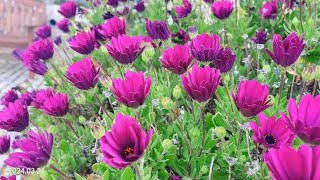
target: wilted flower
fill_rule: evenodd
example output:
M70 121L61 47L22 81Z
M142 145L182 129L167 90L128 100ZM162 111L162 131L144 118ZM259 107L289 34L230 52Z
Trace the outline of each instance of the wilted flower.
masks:
M260 10L260 14L263 19L274 19L272 20L276 19L277 13L277 0L272 0L272 2L267 2L264 4L263 5L261 9Z
M190 47L192 54L196 59L202 62L207 62L215 60L218 56L219 57L222 50L221 46L220 45L220 40L219 36L215 34L213 35L209 35L204 33L195 37L191 42Z
M51 153L54 139L52 134L50 133L45 132L43 133L39 131L37 132L30 130L27 138L24 138L16 141L16 143L17 147L23 152L14 152L10 154L7 160L5 160L5 164L12 167L17 168L21 168L19 169L25 170L29 168L34 168L36 169L42 166L46 165L50 158Z
M71 1L68 1L60 5L60 9L58 11L60 14L66 18L71 18L75 16L76 15L77 7L76 3Z
M124 19L121 19L116 16L114 16L106 21L106 23L102 24L101 25L99 29L97 29L97 30L101 36L103 40L110 39L113 37L117 37L118 35L125 34L126 32L126 23Z
M30 52L39 59L46 60L48 60L52 58L54 53L53 44L52 40L48 39L40 39L36 41L32 43L32 44L29 48Z
M133 7L139 12L143 12L145 10L145 6L143 1L142 1L138 3Z
M107 132L100 140L101 148L100 146L102 152L104 156L103 161L114 168L121 169L126 167L133 163L139 159L144 155L146 149L149 144L152 137L153 133L152 129L149 129L147 133L143 130L134 118L120 114L116 114L115 122L112 126L111 131Z
M287 116L283 113L281 113L281 117L285 120L287 124L289 129L305 142L307 143L316 144L320 144L320 118L319 114L320 100L320 95L313 97L312 95L308 94L302 97L300 101L299 105L295 103L294 99L290 99L288 103L288 112L289 116Z
M264 29L260 29L256 31L256 36L250 39L256 44L265 44L267 41L267 33L268 35L267 31L263 30Z
M144 102L148 95L152 81L151 77L144 78L144 76L143 72L137 72L127 71L125 74L125 79L123 80L119 78L120 79L113 79L112 81L112 85L111 90L116 97L116 98L120 103L124 104L129 107L133 108L137 108L139 106L143 105Z
M239 85L238 86L236 94L232 93L232 97L238 109L244 117L249 117L256 116L257 114L271 106L271 104L268 104L270 100L270 98L268 101L268 85L263 85L258 82L259 81L253 80L248 80L244 81L241 81Z
M65 18L61 20L57 23L57 27L62 31L66 33L68 33L70 31L68 25L69 27L69 20L66 18Z
M27 105L26 105L21 102L17 100L17 101L8 104L8 106L3 108L3 109L0 113L0 129L3 129L9 131L15 131L20 132L24 130L29 124L29 115L27 107Z
M40 27L35 30L35 33L39 38L44 39L45 39L51 36L51 26L47 25L44 25Z
M178 18L182 18L186 17L190 14L192 10L192 6L190 2L187 0L182 0L183 2L183 6L177 6L175 7L175 11L177 15Z
M264 160L269 170L269 174L273 180L278 180L282 179L293 180L297 179L302 180L314 180L319 179L320 175L319 167L320 161L320 145L312 147L304 144L296 150L289 146L282 146L278 149L273 148L264 154Z
M291 65L294 64L301 54L305 46L305 45L303 37L299 38L296 32L294 32L290 34L283 40L282 40L281 36L277 34L275 34L274 33L272 42L273 46L273 52L267 49L266 51L276 64L283 66L281 67L286 67Z
M73 85L79 89L83 90L87 90L91 88L94 88L98 80L100 73L100 67L96 68L92 61L92 60L89 55L88 57L74 63L69 66L66 73L66 77Z
M221 1L217 1L212 4L211 9L215 17L222 20L228 18L231 14L234 8L233 2L230 0L223 0Z
M131 37L127 35L123 34L116 37L112 37L110 43L106 47L108 51L110 56L111 56L117 61L122 64L130 64L134 62L137 58L143 51L144 47L141 48L141 43L142 45L143 38L139 36L138 37L134 36Z
M187 75L182 75L180 76L183 87L188 95L193 99L199 102L204 102L208 100L212 97L216 90L221 80L220 73L220 71L214 68L209 68L211 67L207 66L203 68L196 66L198 65L193 65L191 73L189 71Z
M28 68L28 70L36 74L41 75L45 75L47 73L48 69L44 62L42 61L29 50L28 49L24 52L23 57L23 63L26 68Z
M89 31L87 32L84 31L77 33L76 36L75 36L68 41L71 48L75 51L81 54L86 55L90 54L95 48L96 41L95 36L95 31Z
M6 136L0 136L0 155L5 153L9 150L10 146L10 136L8 135L4 135Z
M259 144L261 144L267 148L278 148L282 146L283 145L291 145L295 137L293 133L287 127L284 120L281 117L277 120L275 116L272 116L269 118L265 115L263 113L259 113L258 116L259 124L253 121L250 122L250 125L253 132L253 137L252 135L253 140L257 142Z
M160 62L161 62L162 66L163 66L174 73L179 75L185 73L188 68L193 58L189 51L188 43L184 45L176 45L172 48L169 48L163 51L162 54L162 58Z
M214 61L214 64L216 68L220 70L220 72L224 73L229 72L232 68L236 58L236 55L234 55L231 49L227 48L222 48L221 53Z
M153 21L147 20L146 23L146 29L148 34L153 40L158 39L165 41L166 40L170 37L170 32L167 25L164 21L157 21L159 20Z
M44 113L53 116L63 116L68 113L69 107L69 99L67 94L56 93L52 95L54 96L48 98L44 100L42 105L40 108Z
M9 89L4 95L1 100L1 104L5 106L9 106L7 105L11 102L13 102L18 99L18 95L16 91L13 89Z

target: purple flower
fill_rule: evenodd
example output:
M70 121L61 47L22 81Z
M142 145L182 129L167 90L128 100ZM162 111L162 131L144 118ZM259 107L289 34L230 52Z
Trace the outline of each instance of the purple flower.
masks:
M1 136L0 139L0 155L4 154L5 153L9 150L10 146L10 136Z
M92 61L91 57L89 55L88 57L74 63L69 66L66 73L66 77L73 85L79 89L83 90L87 90L91 88L94 88L98 80L100 73L100 67L96 68Z
M270 100L270 98L268 101L268 85L263 85L257 81L255 80L247 80L245 81L241 81L239 85L238 86L237 91L236 93L232 93L232 97L238 109L244 117L249 117L256 116L257 114L271 106L271 104L268 104Z
M47 25L44 25L40 27L35 30L35 33L39 38L44 39L49 38L51 35L51 26Z
M20 132L24 130L29 124L29 116L28 112L27 105L26 105L19 101L16 101L12 103L9 103L8 107L4 107L3 109L0 113L0 129L4 129L8 131L15 131Z
M259 144L261 144L267 148L278 148L284 145L291 145L295 137L293 133L287 127L287 126L282 118L279 118L278 121L274 115L269 118L265 115L263 113L259 113L258 116L259 124L254 121L251 121L250 124L253 134L252 136L253 140Z
M233 2L229 0L223 0L221 1L217 1L212 4L211 9L215 17L221 20L228 18L231 14L234 8Z
M13 89L11 89L7 91L4 95L1 100L1 104L5 106L8 106L9 103L13 102L18 99L18 95L16 91Z
M48 98L44 100L42 105L40 108L43 112L44 113L52 116L56 116L58 117L63 116L68 113L69 107L69 99L67 94L56 93L52 95L54 96Z
M152 22L152 21L147 20L146 23L146 29L148 34L153 40L158 39L165 41L166 40L170 37L170 32L166 23L163 21L162 20L160 21L157 20Z
M21 61L23 61L23 57L22 59L23 55L23 50L19 48L15 48L12 52L12 56L17 59Z
M54 40L54 42L58 47L62 42L61 36L57 36Z
M188 95L193 99L199 102L203 102L207 101L212 97L216 90L221 80L220 71L214 68L209 68L211 67L207 66L203 68L197 66L197 65L193 65L191 73L190 71L187 75L181 75L180 77L183 87Z
M40 131L36 132L30 130L28 134L28 137L17 141L16 144L18 147L22 152L14 152L10 154L7 160L5 160L5 164L12 167L17 168L21 168L19 169L25 170L29 168L39 168L45 165L46 165L50 158L51 153L54 139L52 134L50 133L44 132L44 133Z
M125 74L125 78L123 81L121 78L112 80L112 85L111 90L119 102L127 106L132 108L136 108L142 105L146 99L150 90L150 87L152 83L152 78L150 77L144 78L144 76L143 72L139 72L127 71Z
M94 7L97 7L101 5L101 1L99 0L94 0L93 3Z
M256 31L256 36L250 39L256 44L265 44L267 41L267 35L268 35L267 31L263 30L264 29L260 29Z
M180 43L184 44L188 42L190 40L190 36L182 29L178 29L180 30L176 33L171 35L172 41L176 43Z
M43 89L39 91L33 99L32 103L30 104L33 106L38 109L40 109L42 106L45 100L51 97L52 97L55 92L53 91L49 88L45 89Z
M281 113L281 117L285 120L287 124L289 129L305 142L307 143L316 144L320 144L320 118L319 114L320 100L320 95L313 97L312 95L308 94L302 97L299 104L296 104L294 100L290 99L288 103L288 112L289 116L287 116L283 113Z
M66 18L65 18L61 20L57 23L57 27L62 31L66 33L68 33L70 31L68 25L69 27L69 20Z
M305 46L305 45L303 37L299 38L296 32L292 32L294 33L289 34L283 41L280 35L276 34L273 35L273 39L272 43L273 47L273 52L267 49L266 51L276 64L283 66L281 67L286 67L291 65L294 64L301 54Z
M36 96L38 92L37 90L34 90L30 92L27 91L21 94L20 98L19 99L20 101L24 103L28 106L31 105L31 104L33 100Z
M192 54L196 59L202 62L207 62L215 60L218 56L219 57L222 50L221 46L220 45L220 40L219 36L215 34L213 35L209 35L204 33L195 37L191 42L190 47Z
M296 150L289 146L282 146L278 149L272 148L268 152L264 153L264 160L269 170L269 174L273 180L315 180L319 179L320 175L319 167L320 163L320 145L312 147L304 144Z
M221 53L214 61L214 63L215 67L221 71L223 73L229 72L232 68L236 58L236 55L234 55L231 49L227 48L222 48Z
M75 51L81 54L86 55L90 54L95 48L96 41L95 36L95 31L89 31L87 32L84 31L77 33L75 37L72 38L68 41L71 48Z
M143 12L145 10L145 6L143 1L142 1L138 3L133 7L139 12Z
M111 56L117 61L122 64L130 64L134 62L137 58L143 51L145 47L140 48L143 41L143 38L139 36L138 37L134 36L131 37L127 35L123 34L116 37L112 37L110 42L109 43L106 47L108 51L110 56Z
M107 4L113 7L114 7L118 6L119 0L108 0Z
M274 19L272 20L276 19L277 13L277 0L272 0L272 2L267 2L264 4L263 5L260 11L260 14L263 19Z
M179 75L185 73L189 66L193 58L192 55L190 55L188 44L184 44L186 45L175 45L174 48L169 48L163 51L162 54L161 64L166 68L174 73Z
M26 68L30 71L36 74L41 75L45 75L47 73L48 69L44 62L42 61L29 50L28 49L24 52L23 57L23 63Z
M103 15L103 19L106 20L110 19L115 16L110 12L109 11L104 14Z
M76 15L77 7L76 3L71 1L68 1L60 5L60 9L58 11L60 14L66 18L71 18L75 16Z
M16 175L13 175L9 177L1 176L0 175L0 180L16 180Z
M177 15L178 18L182 18L186 17L190 14L192 10L192 6L190 2L187 0L182 0L183 2L183 6L177 6L175 7L175 11Z
M32 43L31 47L29 47L30 52L39 59L46 60L52 59L54 51L53 48L53 44L52 40L48 39L40 39Z
M103 40L109 39L109 41L112 37L116 37L119 35L125 34L126 32L126 23L124 19L121 19L115 16L106 21L106 23L102 24L101 25L99 29L97 29L97 30L101 36Z
M143 130L134 118L120 114L116 114L115 122L112 126L111 131L107 132L100 140L100 148L104 156L103 161L114 168L121 169L126 167L133 163L142 157L151 140L154 130L150 129L146 132Z

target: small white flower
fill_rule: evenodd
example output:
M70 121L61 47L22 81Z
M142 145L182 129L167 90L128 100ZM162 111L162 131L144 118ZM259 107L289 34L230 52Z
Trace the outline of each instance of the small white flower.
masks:
M156 99L152 100L152 105L156 107L159 106L159 99Z
M250 128L250 123L248 122L245 123L240 125L240 129L242 129L244 131L248 131L252 128Z
M275 88L279 88L280 84L280 82L275 82L272 86Z
M260 50L264 49L265 45L264 47L264 44L257 44L257 49Z
M248 34L243 34L242 37L243 39L247 39L248 38Z
M168 25L172 25L173 23L173 19L171 15L169 15L169 17L167 21L168 23Z
M167 9L171 11L173 7L173 5L172 1L169 1L167 5Z
M238 159L233 157L228 156L226 159L227 163L231 166L235 165Z

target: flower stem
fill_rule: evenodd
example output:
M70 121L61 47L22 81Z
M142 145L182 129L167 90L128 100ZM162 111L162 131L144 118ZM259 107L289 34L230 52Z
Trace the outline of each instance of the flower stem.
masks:
M202 118L201 116L202 122L203 133L202 140L202 147L201 152L203 149L205 144L206 134L206 125L205 114L204 110L205 112L205 107L201 107L201 114Z
M64 173L54 166L55 165L50 164L50 166L49 167L63 177L64 177L64 179L68 180L72 180L72 178L71 178Z
M64 119L65 124L67 125L76 136L79 140L80 139L79 135L77 133L70 122L71 121L69 121L66 119Z
M315 80L314 83L312 94L314 96L315 96L317 88L318 82L317 84L317 80Z
M279 93L278 106L280 104L281 98L282 93L284 84L285 76L285 72L286 74L285 70L282 70L281 74L280 85L279 89Z
M245 130L246 137L247 143L247 150L250 161L252 164L252 160L250 152L250 146L249 137L248 130Z
M143 179L140 172L139 168L136 162L132 164L134 165L133 166L135 170L139 180L142 180Z
M228 174L228 180L231 180L231 165L229 163Z
M137 108L135 111L136 117L138 120L141 126L143 126L141 117L139 113L139 111Z
M113 120L110 115L108 111L104 106L102 102L100 100L98 96L94 91L93 94L98 103L102 109L103 111L108 117L112 122Z

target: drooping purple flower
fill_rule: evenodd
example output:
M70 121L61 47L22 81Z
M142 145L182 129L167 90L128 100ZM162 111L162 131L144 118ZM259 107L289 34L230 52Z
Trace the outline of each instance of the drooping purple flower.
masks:
M75 16L77 11L77 4L75 2L71 1L68 1L60 5L60 9L58 11L60 14L66 18L71 18Z
M172 48L169 48L163 51L162 54L162 58L160 62L161 62L162 66L163 66L174 73L179 75L185 73L187 70L193 58L189 51L188 43L184 45L176 45Z
M166 40L170 37L170 32L167 25L164 21L161 20L161 21L156 20L152 22L153 21L147 20L146 23L146 29L148 34L153 40L157 39L165 41Z
M65 18L61 20L57 23L57 27L62 31L66 33L68 33L70 31L68 25L69 27L69 20L66 18Z
M294 64L301 54L304 49L305 45L303 37L299 38L296 32L292 32L294 33L289 34L283 41L280 35L276 34L273 35L272 46L273 44L273 52L269 51L271 50L266 49L266 51L276 64L280 65L283 67L287 67L293 64Z
M28 49L24 52L23 57L23 63L26 68L30 71L36 74L41 75L45 75L47 73L48 69L44 62L42 61L29 50Z
M53 57L54 51L53 47L53 43L51 39L40 39L32 43L32 45L28 48L31 53L39 59L41 59L45 61L51 59Z
M106 23L102 24L101 25L99 29L97 29L97 30L103 39L104 40L109 39L109 41L112 37L116 37L119 35L126 34L126 23L124 19L119 19L121 18L115 16L106 21Z
M12 56L18 60L23 61L23 53L24 51L23 50L19 48L15 48L12 52Z
M33 100L36 96L38 92L37 90L34 90L30 92L27 91L21 94L20 98L19 99L20 101L24 103L28 106L31 105L31 104Z
M90 54L95 48L96 41L95 36L95 32L94 30L86 32L84 31L83 31L76 34L76 36L72 38L68 41L71 48L75 51L81 54L86 55Z
M54 42L58 47L62 42L61 36L57 36L54 40Z
M205 33L195 37L191 42L190 47L192 54L195 58L201 62L207 62L215 60L216 58L220 56L222 49L220 45L220 40L219 36L215 34L213 35L209 35Z
M0 180L16 180L16 175L13 175L9 177L1 176L0 175Z
M278 12L277 8L278 8L277 4L277 0L272 0L270 3L269 1L264 4L263 5L260 10L260 14L263 19L271 19L275 20L277 15L277 10Z
M221 1L217 1L212 4L211 9L215 17L221 20L228 18L231 14L234 8L234 2L233 2L230 0L223 0Z
M277 120L275 116L268 117L262 113L259 113L258 116L259 123L254 122L256 121L251 121L250 124L253 133L252 137L254 141L266 147L267 148L278 148L284 145L291 145L295 137L295 135L288 129L286 124L282 118L280 118Z
M56 116L58 117L63 116L68 113L69 107L69 99L67 94L55 93L52 96L44 100L41 107L40 108L43 112L44 113L52 116ZM37 96L38 98L38 95Z
M288 112L289 116L287 116L283 113L281 113L281 117L285 120L287 124L289 129L305 142L307 143L316 144L320 144L320 118L319 114L320 100L320 95L313 97L312 95L308 94L302 97L299 104L298 104L293 100L295 99L290 99L288 103Z
M108 0L107 4L113 7L117 7L119 3L119 0Z
M207 66L203 68L197 66L199 65L194 65L191 72L190 73L189 71L187 75L180 75L180 80L181 78L182 85L188 95L193 99L199 102L204 102L209 100L213 95L218 87L221 80L220 71L214 68Z
M3 108L3 109L0 113L0 129L4 129L8 131L15 131L20 132L24 130L29 124L29 116L28 112L27 105L17 100L16 102L11 103L10 102L8 106Z
M123 81L121 78L112 80L112 85L111 90L119 102L127 106L132 108L136 108L142 105L146 99L149 93L152 82L152 78L150 77L145 78L143 72L139 72L127 71L125 74L125 78Z
M115 16L110 12L109 11L104 14L103 15L103 19L106 20L110 19Z
M220 55L214 60L214 64L216 68L220 70L220 72L224 73L229 72L232 68L236 58L236 55L234 55L231 49L227 48L222 48Z
M10 136L6 135L7 136L1 136L0 139L0 155L1 155L7 152L10 148Z
M268 104L270 100L270 98L268 101L268 85L264 85L255 80L248 80L244 81L241 81L239 85L238 86L237 91L236 93L232 93L232 97L238 109L244 117L251 117L255 116L264 110L271 106L271 104Z
M114 168L121 169L126 167L133 163L142 157L151 140L153 134L153 130L149 129L146 133L133 117L120 114L116 114L115 122L112 126L111 131L107 132L100 140L100 148L102 152L103 156L103 161Z
M38 109L40 109L42 107L43 103L46 99L48 99L54 95L52 94L56 93L49 88L45 89L43 89L39 91L33 99L32 103L30 104L33 106Z
M130 64L134 62L137 58L143 51L145 47L141 47L142 41L143 43L143 38L139 36L138 37L134 36L131 37L127 35L123 34L116 37L112 37L110 42L109 43L106 47L108 51L110 56L111 56L117 61L122 64Z
M8 106L9 103L13 102L19 98L17 92L13 89L9 89L4 95L1 100L1 104L5 106Z
M269 174L273 180L315 180L319 179L320 175L319 167L320 163L320 145L312 147L308 145L304 144L296 150L289 146L282 146L278 149L273 148L271 149L263 155L265 162L269 170Z
M256 31L256 36L250 39L256 44L265 44L267 41L267 35L268 35L267 31L263 30L264 29L260 29Z
M100 73L100 67L96 68L90 56L88 56L88 57L74 63L69 66L66 73L66 77L73 85L79 89L83 90L87 90L91 88L94 88L98 80Z
M35 33L39 38L44 39L49 38L51 35L51 26L47 25L44 25L40 27L35 30Z
M144 3L146 2L142 1L138 3L133 7L139 12L143 12L145 10L145 6Z
M178 18L182 18L186 17L190 14L192 10L192 6L190 2L187 0L181 0L183 1L183 5L181 6L177 6L175 7L175 11L177 15Z
M22 152L14 152L10 154L7 160L5 160L5 164L12 167L17 168L19 168L26 171L27 169L34 168L36 169L46 165L50 158L51 153L54 139L52 134L47 132L40 132L42 131L35 132L31 130L30 130L27 138L22 138L24 139L17 140L16 144L18 147Z

